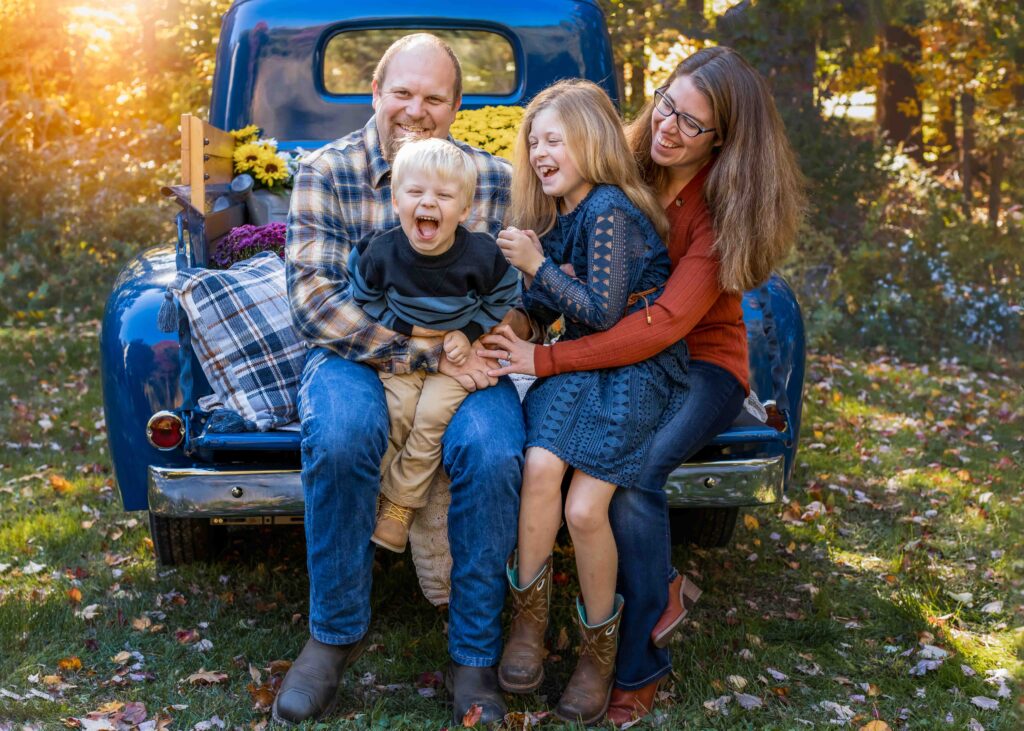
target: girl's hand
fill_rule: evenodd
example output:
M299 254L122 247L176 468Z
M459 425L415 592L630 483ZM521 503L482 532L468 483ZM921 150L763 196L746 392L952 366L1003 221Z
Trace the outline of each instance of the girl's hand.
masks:
M497 377L513 373L529 375L536 375L534 363L534 352L537 346L532 343L520 339L508 325L498 325L488 334L483 336L479 342L487 346L486 350L477 351L478 356L485 358L507 360L510 364L504 367L486 371L489 376Z
M470 354L470 343L466 335L460 331L450 331L444 336L443 347L446 355L448 359L453 365L460 366L466 362Z
M525 274L532 277L543 263L545 258L538 236L531 230L520 230L510 226L498 233L497 244L510 264Z

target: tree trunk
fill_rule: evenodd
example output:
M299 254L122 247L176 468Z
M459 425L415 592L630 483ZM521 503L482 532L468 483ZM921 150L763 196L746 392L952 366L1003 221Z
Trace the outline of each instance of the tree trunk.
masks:
M964 212L967 217L971 216L974 169L973 155L975 143L974 116L976 103L973 94L967 93L962 93L960 99L962 114L961 172Z
M1001 206L1001 186L1003 181L1008 144L1008 140L1002 138L995 147L989 165L989 171L988 220L989 225L994 228L998 226L999 217Z
M948 161L951 165L959 160L959 154L956 123L956 116L957 106L956 97L951 93L942 95L939 101L939 127L942 138L941 144L943 149L940 155L940 159Z
M918 161L923 161L923 147L920 99L911 69L913 65L919 63L921 58L921 39L905 27L892 24L885 26L882 39L883 63L880 80L880 91L877 103L878 125L889 142L903 145L905 152Z

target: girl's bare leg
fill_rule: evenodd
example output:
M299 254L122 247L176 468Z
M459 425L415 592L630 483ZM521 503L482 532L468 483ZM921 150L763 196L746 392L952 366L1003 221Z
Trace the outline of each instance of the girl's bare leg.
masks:
M519 517L518 544L518 574L520 586L526 586L539 572L546 562L552 551L558 530L561 524L561 483L568 465L548 450L538 447L531 447L526 451Z
M570 485L565 507L566 520L574 546L579 580L588 624L597 625L611 617L613 613L618 563L617 549L608 517L609 505L615 490L616 486L583 473L577 470Z

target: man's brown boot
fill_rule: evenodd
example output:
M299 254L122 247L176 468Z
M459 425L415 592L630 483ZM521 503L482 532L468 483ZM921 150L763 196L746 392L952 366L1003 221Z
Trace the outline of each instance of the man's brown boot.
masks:
M376 525L371 541L377 545L394 552L401 553L405 551L408 539L409 529L414 519L414 510L397 504L382 495L381 494Z
M579 659L575 670L555 709L556 715L566 721L579 721L586 725L595 724L603 718L607 710L613 683L622 607L622 596L616 595L614 604L615 610L611 617L597 626L588 625L585 620L585 611L581 602L577 599L578 618L581 634L581 646Z
M352 644L338 646L324 644L311 637L289 670L273 703L272 714L275 721L286 725L297 724L310 719L318 719L332 712L337 699L337 693L343 673L362 653L366 637Z
M551 557L529 584L521 588L518 583L518 573L515 556L506 567L513 603L513 615L509 637L505 645L498 672L499 683L502 689L510 693L525 694L537 690L543 679L543 661L546 656L545 635L548 623L551 588Z

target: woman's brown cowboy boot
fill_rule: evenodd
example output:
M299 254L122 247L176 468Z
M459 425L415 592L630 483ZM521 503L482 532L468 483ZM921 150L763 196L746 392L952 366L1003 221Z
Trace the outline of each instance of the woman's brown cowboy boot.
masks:
M556 715L565 721L579 721L586 725L595 724L603 718L608 708L613 682L623 600L619 594L615 596L615 612L609 619L597 626L588 625L585 620L585 611L581 602L577 598L577 609L582 642L577 666L555 710Z
M517 555L507 565L507 573L513 604L513 616L509 635L498 670L499 685L507 692L519 694L531 693L539 687L543 679L543 661L546 656L545 635L548 623L551 588L551 557L527 586L520 588L518 584Z

